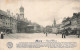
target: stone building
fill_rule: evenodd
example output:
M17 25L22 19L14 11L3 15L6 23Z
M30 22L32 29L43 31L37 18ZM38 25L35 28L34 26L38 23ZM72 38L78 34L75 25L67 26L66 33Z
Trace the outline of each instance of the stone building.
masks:
M41 28L39 24L35 24L28 20L26 19L28 18L24 18L24 7L21 6L19 10L20 12L20 14L16 14L17 16L17 32L20 33L29 33L40 32L41 30Z
M27 18L24 18L24 7L21 6L19 10L20 12L20 14L16 14L17 16L17 33L32 33L33 31L33 25L31 25L31 21L28 21Z
M21 6L19 9L20 13L18 14L17 12L16 16L17 14L17 32L19 33L23 33L27 32L27 26L29 23L28 22L24 17L24 7Z
M16 33L17 31L17 21L14 17L13 19L14 15L13 17L10 17L10 28L11 28L13 33Z
M67 29L71 27L71 19L72 18L69 17L65 18L62 22L63 26L62 27L66 29Z
M7 14L9 13L1 10L0 11L0 31L11 33L15 33L17 30L17 21L18 20L14 19L14 17L9 14Z
M45 28L47 33L52 33L52 26L46 26L46 28Z
M77 13L73 13L73 16L71 17L69 17L62 21L63 27L64 28L68 30L69 32L71 29L72 34L76 34L77 32L75 31L80 30L80 21L79 23L80 19L80 13L79 12Z
M42 29L40 25L36 23L32 23L34 31L34 33L39 33L43 30Z
M77 29L75 28L80 29L80 13L74 13L71 19L71 28L73 29Z

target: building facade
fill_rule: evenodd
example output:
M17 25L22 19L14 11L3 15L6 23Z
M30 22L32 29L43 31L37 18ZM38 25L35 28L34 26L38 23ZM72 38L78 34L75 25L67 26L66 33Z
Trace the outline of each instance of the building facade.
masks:
M41 28L39 24L35 23L33 23L25 18L24 17L24 7L21 6L19 10L20 12L20 14L17 14L17 22L18 20L17 25L17 32L20 33L30 33L41 32Z
M6 14L9 13L1 10L0 11L0 31L2 31L8 33L13 33L17 32L17 21L16 18L15 20L13 16Z
M34 26L34 33L39 33L43 30L40 29L42 29L40 25L36 23L31 24Z
M55 18L54 19L52 27L52 33L57 33L58 31L58 29Z
M71 34L76 34L78 29L79 31L80 29L80 21L79 23L80 19L80 13L79 12L77 13L73 13L73 16L71 18L69 17L62 21L63 27L64 28L69 32L71 32Z

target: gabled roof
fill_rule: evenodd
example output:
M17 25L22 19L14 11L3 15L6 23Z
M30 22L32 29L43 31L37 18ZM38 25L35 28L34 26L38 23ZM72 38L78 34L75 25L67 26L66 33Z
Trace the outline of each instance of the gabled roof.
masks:
M72 20L70 19L72 18L68 17L66 19L61 22L64 22Z
M0 14L3 15L8 16L7 13L7 12L0 10Z

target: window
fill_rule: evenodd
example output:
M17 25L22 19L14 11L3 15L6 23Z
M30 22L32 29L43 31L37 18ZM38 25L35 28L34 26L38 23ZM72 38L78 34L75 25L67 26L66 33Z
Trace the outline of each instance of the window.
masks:
M7 26L7 23L6 24Z
M0 19L2 19L2 16L0 16Z

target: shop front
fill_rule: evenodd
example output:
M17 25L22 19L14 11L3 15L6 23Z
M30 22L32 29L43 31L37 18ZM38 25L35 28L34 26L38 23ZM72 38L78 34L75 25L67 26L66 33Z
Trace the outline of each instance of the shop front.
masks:
M12 29L5 27L0 27L0 32L4 32L10 34L8 33L12 33Z

